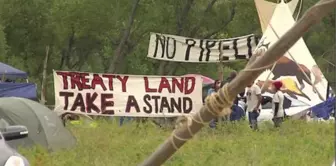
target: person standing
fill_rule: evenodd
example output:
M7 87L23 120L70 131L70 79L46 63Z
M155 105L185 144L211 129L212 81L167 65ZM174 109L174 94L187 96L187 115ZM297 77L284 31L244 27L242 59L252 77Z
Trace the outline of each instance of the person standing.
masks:
M239 100L243 97L245 93L245 88L242 92L237 95L235 99L231 108L232 112L231 111L230 115L226 116L223 117L224 121L231 120L229 121L234 121L239 120L246 115L244 109L240 108L238 105ZM222 83L221 87L224 86L225 83L229 83L234 79L235 79L238 74L236 71L232 71L227 78L226 81Z
M247 106L248 117L250 126L252 129L256 130L258 129L258 125L257 118L259 117L261 109L261 99L262 101L261 91L260 87L255 84L252 82L246 87L248 87L246 92Z
M281 81L276 81L272 83L275 90L275 94L274 94L272 102L273 120L275 128L276 127L280 127L281 123L283 122L285 113L283 107L284 99L284 95L281 90L280 90L283 85Z
M219 89L221 85L221 84L220 80L215 80L215 81L212 86L211 89L210 87L207 93L207 96L211 95L213 93L217 92Z

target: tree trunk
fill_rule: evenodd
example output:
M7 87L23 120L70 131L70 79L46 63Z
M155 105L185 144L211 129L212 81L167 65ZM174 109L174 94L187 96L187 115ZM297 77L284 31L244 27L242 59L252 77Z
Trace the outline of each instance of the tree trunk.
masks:
M206 18L206 14L211 10L213 6L216 2L218 0L211 0L208 4L206 9L205 9L203 13L203 17L199 20L197 25L193 28L192 29L190 32L191 32L190 35L192 37L196 34L197 34L198 31L202 24L204 19Z
M71 34L69 36L68 43L68 47L63 49L62 52L61 62L59 68L62 69L65 64L68 68L70 66L69 63L72 50L73 46L75 42L75 32L74 27L70 28L72 29Z
M195 37L198 31L201 26L206 15L212 8L216 2L218 0L211 0L208 4L206 9L204 10L203 14L203 18L201 19L200 20L197 25L192 28L189 35L187 36L191 37ZM233 4L228 20L224 21L222 26L209 34L206 35L205 38L210 37L224 29L233 19L235 14L236 6L236 2L232 2ZM175 73L178 69L180 65L176 64L181 62L167 62L169 67L169 69L168 74L173 73ZM181 31L182 33L182 28ZM180 35L179 33L178 35Z
M41 98L40 103L44 105L45 105L46 101L46 88L47 74L47 70L49 55L49 46L50 45L46 46L46 52L43 68L42 82L41 85Z
M211 32L204 36L206 37L203 38L210 38L214 35L221 31L222 31L228 26L230 22L232 22L234 17L236 13L236 3L235 1L231 2L233 3L233 5L231 9L229 18L225 21L223 21L222 26L218 27L218 28Z
M177 15L177 27L176 31L177 31L176 35L178 36L182 34L183 29L185 21L191 8L193 4L194 0L187 0L186 4L185 4L183 9L180 15ZM174 63L175 62L160 61L159 69L158 71L158 75L165 75L171 72L167 71L166 68L167 66L171 66L169 65ZM176 13L178 13L178 4L176 4L177 6Z
M181 63L177 62L170 66L171 69L168 71L168 75L173 76L176 74L177 70L178 69L180 65L179 64Z
M130 35L130 33L134 20L139 3L140 0L134 0L133 3L133 5L130 16L129 17L128 24L123 34L123 36L117 48L114 53L111 63L109 67L108 72L115 73L118 68L118 66L119 68L121 63L122 65L121 58L123 56L127 56L123 54L123 50L128 39Z

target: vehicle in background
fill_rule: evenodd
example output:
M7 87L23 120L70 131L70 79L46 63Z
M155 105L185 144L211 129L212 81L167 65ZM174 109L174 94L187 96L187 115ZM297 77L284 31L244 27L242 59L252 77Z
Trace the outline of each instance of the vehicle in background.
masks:
M27 159L20 154L14 149L9 146L6 142L7 141L20 139L24 138L28 136L28 132L27 127L19 125L14 125L16 126L9 126L2 128L0 128L0 166L30 166L30 165Z

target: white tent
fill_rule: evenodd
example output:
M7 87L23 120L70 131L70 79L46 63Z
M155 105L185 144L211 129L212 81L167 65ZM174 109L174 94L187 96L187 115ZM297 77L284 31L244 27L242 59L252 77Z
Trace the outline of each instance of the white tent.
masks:
M266 91L263 95L272 97L273 95L271 89L267 86L262 86L263 84L267 85L265 81L280 80L285 84L287 91L284 91L286 97L292 101L292 106L286 110L287 115L292 115L307 109L324 101L326 97L328 83L323 74L319 69L316 63L302 38L300 38L294 46L289 49L285 56L278 61L274 68L265 71L257 78L256 82L260 87L264 87ZM293 16L293 5L287 4L282 0L280 3L275 5L274 9L264 8L260 8L260 4L258 3L264 0L255 0L258 9L258 13L262 27L267 25L263 32L263 36L260 41L256 49L268 49L273 44L292 27L295 23ZM271 108L267 108L262 110L259 120L268 120L272 118ZM270 14L273 9L272 17ZM317 90L313 90L315 86ZM263 2L266 4L269 2ZM267 21L269 17L269 21Z

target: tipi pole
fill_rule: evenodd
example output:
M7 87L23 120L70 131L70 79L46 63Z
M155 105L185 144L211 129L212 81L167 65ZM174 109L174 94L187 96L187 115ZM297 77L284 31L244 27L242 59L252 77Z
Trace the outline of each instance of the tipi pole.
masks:
M171 136L153 153L144 162L139 165L141 166L160 166L167 160L189 139L202 128L204 124L208 122L215 117L225 115L230 108L235 97L235 96L245 88L249 82L253 82L261 73L262 71L270 66L285 54L287 50L293 46L303 35L310 27L317 23L333 9L336 7L336 0L321 0L307 11L300 20L297 21L295 25L274 44L270 48L264 55L247 65L243 72L240 72L238 76L228 84L221 88L219 92L213 94L207 98L206 106L202 107L200 111L190 117L187 124L173 132Z

